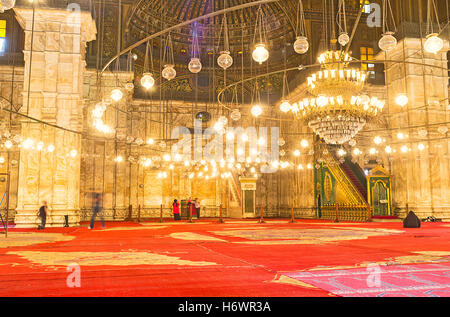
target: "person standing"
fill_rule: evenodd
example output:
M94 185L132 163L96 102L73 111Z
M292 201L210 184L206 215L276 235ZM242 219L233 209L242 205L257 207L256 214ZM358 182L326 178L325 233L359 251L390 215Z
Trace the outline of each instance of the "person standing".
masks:
M200 202L198 198L196 198L194 202L195 209L197 217L198 220L200 217Z
M174 199L173 206L173 207L174 220L181 220L180 213L180 208L179 210L180 205L177 200L178 199Z
M93 208L93 212L90 224L91 225L87 228L89 229L93 229L94 227L95 219L98 213L100 213L101 220L102 224L102 227L105 228L105 223L103 215L101 212L102 210L102 198L101 194L95 194L93 203L94 207Z
M193 203L191 199L191 197L189 197L187 203L188 213L188 217L189 219L192 215L193 217L194 212L193 209Z
M45 229L47 214L48 216L48 210L47 201L43 201L42 204L42 205L39 209L37 216L41 219L41 225L38 226L38 230L41 229Z

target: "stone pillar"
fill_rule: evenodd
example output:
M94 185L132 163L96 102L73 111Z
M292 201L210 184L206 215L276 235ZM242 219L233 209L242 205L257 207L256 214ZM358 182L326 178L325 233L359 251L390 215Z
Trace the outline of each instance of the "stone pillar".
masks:
M379 57L402 62L397 63L391 62L386 63L386 80L389 103L388 111L390 116L389 122L391 141L397 152L391 155L391 169L393 184L393 204L405 211L406 205L422 218L432 215L438 218L450 218L450 188L449 143L448 134L439 132L438 127L448 125L444 122L449 122L448 95L448 79L447 60L448 42L445 43L445 48L436 54L431 54L423 51L422 47L426 39L414 38L406 38L398 42L397 48L387 53L381 53ZM395 98L400 93L406 93L409 100L408 104L403 107L396 105ZM408 136L403 139L397 137L399 131ZM401 146L407 146L406 153L401 150ZM423 145L423 149L418 148L419 143ZM440 68L427 66L432 64Z
M69 226L78 225L79 219L80 168L81 135L70 131L81 131L83 119L82 112L83 107L82 88L85 65L85 55L86 43L95 39L96 26L89 12L75 12L58 9L43 9L36 7L33 24L33 9L16 7L17 20L25 32L25 46L24 50L25 66L23 101L22 112L32 117L66 129L61 129L28 120L22 121L22 134L23 140L30 138L35 142L31 148L20 147L20 158L17 213L15 219L16 227L35 227L37 222L36 212L43 200L48 201L49 209L48 226L63 226L65 214L69 216ZM39 141L43 142L44 147L41 151L36 147ZM54 151L48 151L48 145L54 145Z

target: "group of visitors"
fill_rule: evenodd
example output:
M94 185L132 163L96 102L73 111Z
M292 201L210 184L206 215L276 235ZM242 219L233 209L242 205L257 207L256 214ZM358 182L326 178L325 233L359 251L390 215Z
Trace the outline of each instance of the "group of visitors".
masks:
M105 223L104 218L101 212L102 208L102 195L98 193L93 194L93 213L91 219L90 224L88 228L93 229L94 227L95 219L98 214L100 214L103 229L105 227ZM200 217L200 200L196 197L193 201L190 197L187 201L188 214L195 216L199 219ZM46 201L42 201L42 205L36 215L40 218L41 222L37 229L44 229L46 224L46 220L48 213L48 206ZM180 209L180 202L176 199L174 199L172 207L173 209L174 220L181 220Z
M105 222L102 212L101 214L102 208L102 194L98 193L94 193L93 196L93 212L90 223L88 229L93 229L94 227L95 219L98 214L100 214L103 229L104 227L105 229ZM37 226L39 231L40 230L45 229L47 217L49 212L48 211L48 205L46 200L42 201L42 205L37 212L37 216L40 220L41 224Z
M196 216L198 220L200 217L200 202L198 198L196 198L192 201L190 197L189 198L187 202L188 214L190 210L190 212L191 216ZM173 210L174 220L181 220L180 211L180 204L177 199L174 199L173 206L172 204Z

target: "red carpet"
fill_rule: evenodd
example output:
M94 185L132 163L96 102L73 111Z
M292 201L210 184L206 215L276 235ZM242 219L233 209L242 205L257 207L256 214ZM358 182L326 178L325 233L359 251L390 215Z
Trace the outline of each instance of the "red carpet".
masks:
M422 263L436 263L448 265L450 252L450 225L446 223L423 223L420 229L404 229L401 223L336 223L314 220L303 220L291 225L287 220L269 220L264 224L258 224L257 220L237 221L228 220L226 224L218 224L210 220L202 220L192 224L184 222L148 223L107 223L107 229L103 231L98 223L95 230L88 230L86 226L74 228L47 228L43 231L32 229L10 229L9 238L0 238L0 296L250 296L254 297L319 296L338 296L328 287L312 283L290 276L288 272L310 272L328 270L345 270L375 264L415 265ZM81 287L70 288L67 284L68 273L67 265L77 263L81 270Z
M362 268L342 270L334 270L309 272L285 273L285 275L329 291L336 295L350 297L372 296L381 297L450 297L450 262L440 264L422 264L408 265L370 266L366 268Z

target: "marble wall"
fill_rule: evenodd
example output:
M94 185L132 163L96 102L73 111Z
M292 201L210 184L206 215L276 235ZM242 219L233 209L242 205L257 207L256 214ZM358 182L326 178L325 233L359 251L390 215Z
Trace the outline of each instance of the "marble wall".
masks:
M449 150L450 142L447 133L438 132L439 127L448 127L450 116L448 105L448 63L447 58L448 42L445 42L445 49L436 54L427 53L422 50L424 40L413 38L407 38L400 41L395 49L386 54L387 59L397 61L405 61L409 63L387 63L386 68L387 89L390 105L389 109L390 119L388 123L390 130L392 143L400 146L407 146L407 152L400 151L388 159L393 182L393 203L405 213L407 204L409 210L413 210L422 218L432 215L438 218L450 218L450 179ZM406 93L409 99L408 104L402 107L396 105L394 100L398 93ZM401 140L396 136L400 132L409 137ZM425 145L423 150L418 148L419 143ZM432 65L437 67L425 66Z
M16 111L21 108L23 99L22 95L24 75L23 67L3 65L0 68L0 78L3 78L0 82L0 113L0 138L1 142L0 149L0 155L3 159L0 162L0 173L10 173L10 188L9 203L10 209L9 216L10 220L14 220L15 211L17 204L18 176L19 172L19 152L17 148L6 149L3 142L15 135L19 135L21 131L19 116L9 111ZM7 181L4 175L0 179L0 195L2 196L7 190ZM6 197L1 206L1 209L6 208Z
M37 221L36 212L43 200L48 201L51 212L47 221L49 226L61 226L64 222L64 215L68 216L70 225L76 225L79 221L80 158L83 99L82 98L82 80L84 76L86 42L95 39L96 27L89 13L80 13L75 19L69 10L36 9L34 16L31 8L14 8L18 22L25 32L24 56L25 60L24 74L23 105L20 110L23 114L48 123L44 124L25 119L21 120L22 140L31 139L54 145L55 151L35 151L22 146L20 150L19 177L15 222L18 227L35 226ZM51 125L56 125L63 129L57 129Z

